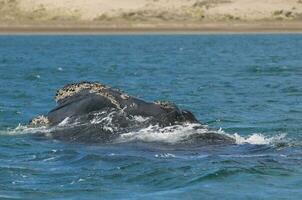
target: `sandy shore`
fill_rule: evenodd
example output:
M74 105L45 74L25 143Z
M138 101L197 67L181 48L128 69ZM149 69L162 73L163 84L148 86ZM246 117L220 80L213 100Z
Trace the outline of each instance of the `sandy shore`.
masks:
M302 32L302 0L122 0L91 0L87 1L79 0L0 0L0 34L22 34L26 33L45 34L77 33L81 34L126 33L222 33L272 32L274 33L281 32L291 32L298 33Z
M302 0L91 0L87 1L81 0L0 0L7 2L6 7L14 8L13 13L17 10L20 17L27 18L31 20L73 20L96 21L101 21L121 19L126 19L130 21L174 21L182 20L189 21L201 21L208 20L215 21L220 20L224 21L229 20L246 20L250 21L261 20L283 20L302 19ZM17 20L18 16L15 15Z
M225 33L302 33L302 22L289 22L285 23L271 22L263 22L229 23L218 22L214 23L183 24L164 23L158 24L140 24L132 25L112 24L108 25L88 23L82 24L38 24L16 25L0 25L0 34L78 34L123 34L132 33L136 34L149 33L188 34Z

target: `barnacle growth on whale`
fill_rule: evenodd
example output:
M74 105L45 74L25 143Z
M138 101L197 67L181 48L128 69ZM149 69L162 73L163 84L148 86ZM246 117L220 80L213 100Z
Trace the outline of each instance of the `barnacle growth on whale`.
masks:
M36 117L31 120L29 124L31 126L39 126L48 125L49 123L49 122L48 118L42 115L40 115Z
M153 127L151 131L156 131L165 134L166 130L174 130L174 127L184 127L190 124L194 124L193 128L188 134L184 134L183 141L198 141L202 140L202 143L234 143L233 139L225 135L218 134L207 130L195 117L190 111L180 109L175 104L166 101L148 102L129 95L119 90L97 82L80 82L67 85L57 91L55 98L58 105L44 116L43 115L33 118L30 122L31 126L47 126L52 129L46 135L53 138L62 140L83 142L96 143L106 143L116 141L122 135L126 133L140 133L140 130L147 130ZM197 133L203 135L196 136ZM209 138L208 142L204 138ZM202 129L204 131L197 131ZM172 127L167 129L166 127Z

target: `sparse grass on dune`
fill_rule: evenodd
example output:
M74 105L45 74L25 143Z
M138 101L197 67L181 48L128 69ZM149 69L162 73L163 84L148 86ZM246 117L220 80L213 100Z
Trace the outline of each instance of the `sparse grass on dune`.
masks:
M56 10L48 10L45 6L41 4L37 8L30 10L24 10L20 8L18 0L0 0L0 21L5 22L19 22L42 21L75 21L80 19L80 13L76 11L73 12L61 10L60 9Z
M121 23L132 24L155 23L193 23L216 22L226 22L281 21L298 21L302 20L302 0L274 0L277 4L270 4L272 0L264 1L257 0L253 1L233 0L140 0L140 6L137 6L138 0L124 0L130 3L129 5L122 1L120 6L116 5L117 1L103 0L93 0L88 3L80 0L70 1L63 0L59 1L44 0L0 0L0 24L33 24L37 23L64 24L69 23L73 24L78 23L118 24ZM57 5L58 1L61 5Z

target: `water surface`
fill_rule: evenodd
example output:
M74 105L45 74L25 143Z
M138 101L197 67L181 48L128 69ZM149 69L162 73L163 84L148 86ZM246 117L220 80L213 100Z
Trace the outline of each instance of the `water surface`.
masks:
M0 36L0 199L183 199L300 199L302 194L302 102L302 58L302 35L266 35L161 35L125 36ZM191 110L201 122L236 138L238 144L226 146L184 146L155 142L153 135L159 137L159 133L152 133L138 141L111 145L84 145L34 137L25 125L29 119L38 114L45 113L55 106L53 98L56 90L68 83L81 80L99 81L121 89L131 94L150 101L159 100L173 101L182 108ZM164 142L171 141L185 133L186 129L164 137Z

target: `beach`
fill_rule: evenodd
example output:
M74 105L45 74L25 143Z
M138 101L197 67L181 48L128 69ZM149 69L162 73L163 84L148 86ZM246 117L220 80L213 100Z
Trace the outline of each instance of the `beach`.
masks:
M57 1L43 0L0 0L0 34L19 33L78 33L82 34L86 33L90 34L115 33L142 33L146 32L155 33L215 33L224 32L229 33L262 32L274 33L275 32L302 32L302 1L296 0L270 0L262 1L258 0L254 1L246 0L186 0L130 0L124 1L110 0L94 0L87 2L79 0L72 1L66 0Z
M182 25L176 24L152 24L131 26L123 25L119 26L117 25L89 24L66 24L62 25L54 24L29 24L21 26L22 25L4 25L0 26L0 34L27 34L25 33L34 34L71 34L69 33L78 34L126 34L138 34L145 33L162 34L166 33L171 34L196 34L235 33L298 33L302 32L302 22L289 22L283 23L275 22L265 23L261 22L253 23L225 23L221 22L219 23L186 24Z

